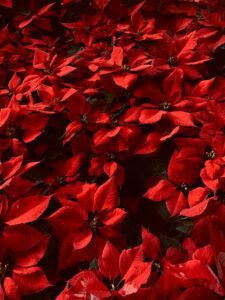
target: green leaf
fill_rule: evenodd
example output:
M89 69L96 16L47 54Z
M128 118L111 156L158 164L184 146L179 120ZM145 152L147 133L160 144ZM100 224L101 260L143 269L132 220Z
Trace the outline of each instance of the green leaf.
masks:
M82 46L72 46L71 48L67 50L67 55L70 56L71 56L80 51L83 50L84 47Z
M158 206L159 206L159 210L158 210L160 215L163 220L168 220L170 216L170 215L167 208L165 204L165 202L160 202Z
M115 95L111 93L106 93L108 94L105 94L106 103L107 107L111 107L114 101L115 97Z
M192 226L192 223L188 224L187 224L179 226L176 227L176 230L181 232L185 234L187 234L190 230Z
M181 244L175 239L162 234L160 234L160 240L162 244L165 249L173 247L171 248L174 248L181 247Z
M89 265L89 269L94 270L98 270L98 262L97 258L94 258L90 263Z

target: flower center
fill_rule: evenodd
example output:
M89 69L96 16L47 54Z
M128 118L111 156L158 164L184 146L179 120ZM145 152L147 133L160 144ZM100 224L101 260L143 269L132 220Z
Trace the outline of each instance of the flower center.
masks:
M161 102L160 105L161 109L167 111L171 108L171 104L169 102L165 101Z
M123 64L125 65L121 65L123 66L121 67L123 71L129 71L130 70L130 66L127 64Z
M102 55L107 56L109 55L109 51L108 50L104 50L102 53Z
M183 182L180 186L181 190L185 192L189 191L189 190L188 186L184 183Z
M52 74L51 73L49 70L45 69L44 68L43 72L48 75Z
M113 153L107 153L107 158L111 160L112 160L116 159L116 155Z
M16 128L12 126L8 126L5 130L5 136L10 137L14 136L16 133Z
M94 216L90 223L91 226L93 230L96 230L97 227L100 226L99 220L97 216Z
M65 177L63 176L57 176L56 179L59 185L63 185L65 182Z
M157 260L155 261L154 261L152 266L152 270L158 273L158 274L162 274L163 272L163 268L161 263L159 263L161 262Z
M200 10L198 10L196 14L197 20L199 21L204 20L204 18Z
M169 56L168 63L170 66L177 66L178 62L177 63L177 58L175 56L171 56L170 58Z
M172 32L174 31L168 30L167 33L169 36L173 36L174 33Z
M206 155L208 159L212 160L216 158L216 152L213 150L209 151L211 152L206 152Z
M0 277L1 279L5 277L7 270L8 272L9 265L10 264L6 263L0 262Z
M81 118L81 122L87 124L88 122L88 116L85 114L83 114Z
M92 28L90 26L86 26L84 27L85 31L88 31Z

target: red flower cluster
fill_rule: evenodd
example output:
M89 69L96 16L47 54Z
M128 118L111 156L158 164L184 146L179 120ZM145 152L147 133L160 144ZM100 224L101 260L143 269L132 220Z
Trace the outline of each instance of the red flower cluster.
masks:
M225 2L221 0L54 0L0 0L0 231L0 300L39 299L75 300L80 299L218 300L225 296L225 75Z

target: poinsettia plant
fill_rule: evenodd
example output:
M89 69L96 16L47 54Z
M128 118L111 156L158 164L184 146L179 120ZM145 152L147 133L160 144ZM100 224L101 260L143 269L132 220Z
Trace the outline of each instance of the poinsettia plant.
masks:
M58 0L0 0L0 264L0 300L54 299L59 300L95 299L206 300L225 300L225 70L225 2L221 0Z

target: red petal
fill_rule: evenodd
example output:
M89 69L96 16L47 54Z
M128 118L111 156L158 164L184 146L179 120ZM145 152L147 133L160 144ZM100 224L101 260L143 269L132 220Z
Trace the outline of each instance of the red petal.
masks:
M65 143L70 141L82 128L82 126L80 122L74 121L72 122L67 126L65 135L64 142L62 143L66 144Z
M203 80L198 83L193 89L191 93L192 96L204 97L204 96L208 95L209 91L213 84L215 80L215 78L214 78L207 80Z
M99 299L106 298L111 296L111 293L92 271L83 271L74 276L69 282L75 289L77 291L76 294L82 293L81 294L85 294L89 293L88 294L96 297ZM88 299L90 298L89 296Z
M213 247L209 244L207 245L202 247L195 250L192 257L193 257L193 259L199 260L205 263L206 264L211 265L213 263L214 257L213 258L214 254L212 248Z
M151 200L156 201L161 201L166 200L176 193L176 187L168 181L164 180L160 180L155 186L149 188L148 191L142 196Z
M163 88L165 92L166 98L166 100L170 103L175 103L180 100L182 91L181 87L182 85L183 75L183 71L180 69L176 68L163 82Z
M196 205L195 205L190 208L188 208L181 210L180 215L182 215L188 217L195 217L201 215L206 209L210 200L211 199L207 199L201 202Z
M111 0L94 0L95 4L102 10L104 10L106 6L110 3Z
M209 178L212 179L218 178L223 174L223 170L222 166L221 166L212 160L207 160L205 163L205 169Z
M160 103L161 99L163 99L164 96L160 89L154 84L153 83L149 81L139 86L135 89L134 94L137 98L150 98L152 99L154 103Z
M77 207L72 207L66 206L59 209L54 213L47 218L47 219L50 223L52 226L57 237L62 238L63 238L70 233L76 232L86 224L87 216L87 212L81 207L77 205Z
M128 72L123 72L121 73L113 74L112 77L115 84L125 89L127 89L134 84L134 83L137 79L137 75L136 74L126 73Z
M193 115L190 113L185 112L181 111L177 111L175 112L168 112L167 117L168 115L168 119L170 119L173 124L180 126L195 126L194 122L193 121Z
M52 196L45 196L36 195L32 196L26 196L28 197L21 198L14 203L12 205L9 212L5 222L9 225L13 225L31 222L37 220L43 213L47 208L49 204L51 197Z
M13 0L1 0L0 3L0 5L10 8L12 8L13 4Z
M77 198L82 207L89 211L94 212L94 195L96 191L97 187L96 184L94 184L84 183L82 187L82 191L77 195Z
M49 59L49 54L39 49L36 49L35 51L33 63L33 66L38 69L45 69L46 67L46 63Z
M187 35L184 35L184 36L180 38L179 43L181 48L180 50L180 54L185 53L187 51L193 50L197 45L197 36L195 31L192 32Z
M73 95L77 92L77 90L73 88L69 88L71 89L68 89L66 93L65 93L60 101L62 101L62 102L67 100Z
M199 176L199 174L203 160L203 159L202 155L198 153L195 149L196 148L189 147L182 148L180 151L175 151L170 160L168 168L168 178L173 182L179 185L183 183L191 185L193 185Z
M111 54L111 58L113 63L118 66L121 66L123 61L123 48L114 46L113 49L112 53Z
M219 300L220 298L211 291L209 289L201 287L191 287L184 291L177 299L178 300L198 300L202 299L207 300Z
M57 77L58 76L61 77L65 76L69 74L75 70L77 69L77 68L70 66L65 66L61 68L56 72Z
M168 210L171 215L171 216L175 216L179 214L186 206L187 208L187 202L186 198L182 192L177 192L176 194L166 201L166 205Z
M182 264L174 265L170 265L169 270L173 275L174 276L181 279L181 280L190 279L196 279L199 284L202 283L203 287L207 287L216 293L220 295L224 295L224 292L218 279L209 266L198 260L190 260Z
M142 110L139 118L139 122L142 124L153 124L161 120L164 115L167 115L167 112L161 110L151 109L146 109Z
M51 285L40 267L32 267L28 268L16 267L13 270L12 276L13 278L16 282L19 287L19 291L20 291L22 295L27 295L39 292L45 289L46 288L51 286Z
M137 292L137 291L141 286L142 285L146 283L151 272L151 264L148 262L143 262L143 253L141 248L140 247L136 247L136 248L129 249L127 250L123 250L120 256L119 262L119 266L122 278L123 278L125 282L123 288L118 292L124 296L127 295Z
M41 16L42 15L43 15L50 10L51 7L55 5L55 3L51 3L49 4L44 6L38 11L37 15Z
M7 179L11 177L16 174L19 169L20 169L23 162L23 155L19 155L21 156L13 157L7 161L2 164L2 172L1 176L5 179Z
M22 224L13 226L8 226L3 230L3 235L5 242L10 250L15 253L20 253L25 252L25 253L30 249L34 247L43 239L43 235L37 230L30 226L25 224Z
M0 109L0 127L2 127L8 120L11 113L11 109L7 108L4 108Z
M129 109L124 113L123 120L126 122L133 122L138 121L140 115L141 109L140 107L133 107Z
M144 253L147 257L153 260L159 255L160 251L160 242L158 238L153 234L144 228L142 230L142 238L143 242L142 245Z
M49 240L49 238L47 237L43 237L35 246L30 249L24 254L20 256L20 257L16 259L16 265L22 267L29 267L34 265L38 263L44 256L46 252Z
M116 225L122 223L127 214L125 211L119 208L116 208L111 211L107 212L107 214L100 218L100 220L104 225L109 226Z
M156 152L159 148L161 144L160 137L161 139L161 133L155 132L153 132L145 136L143 135L140 141L137 145L138 145L134 152L134 154L138 155L139 154L147 155L148 154L152 154Z
M104 248L102 253L98 260L99 267L99 271L107 278L111 280L115 279L119 274L119 252L111 243L107 241Z
M35 16L31 16L33 17L26 19L19 24L18 26L21 30L22 29L32 23L32 22L35 18Z
M19 288L15 280L9 277L6 277L3 284L5 293L7 297L7 299L12 300L19 300L21 299L21 295L19 289ZM0 299L4 300L5 299L3 295L3 298ZM1 297L1 293L0 295Z
M8 86L11 91L15 91L18 86L20 82L20 77L16 74L18 73L15 73L10 80L8 84Z
M83 155L82 157L82 153L81 155L76 155L69 159L68 160L65 165L64 168L65 172L65 176L69 177L73 176L78 173L82 160L81 162Z
M5 189L6 193L11 197L16 198L21 197L33 188L34 184L31 182L19 176L15 176L10 183Z
M100 212L101 211L106 210L110 210L114 208L118 205L119 202L118 191L117 185L115 180L114 177L112 177L109 179L97 189L97 190L94 197L94 208Z
M84 225L80 230L75 233L73 241L74 250L77 250L82 249L88 245L92 239L92 232L91 228L87 223L85 227Z
M197 188L196 188L190 191L188 195L188 202L190 207L191 207L201 202L206 199L209 193L209 190L207 188L199 187Z
M28 143L32 141L41 134L44 130L48 121L48 117L45 115L35 114L31 114L27 116L23 122L21 127L24 132L23 137L23 141L26 143ZM30 125L33 124L33 126Z

